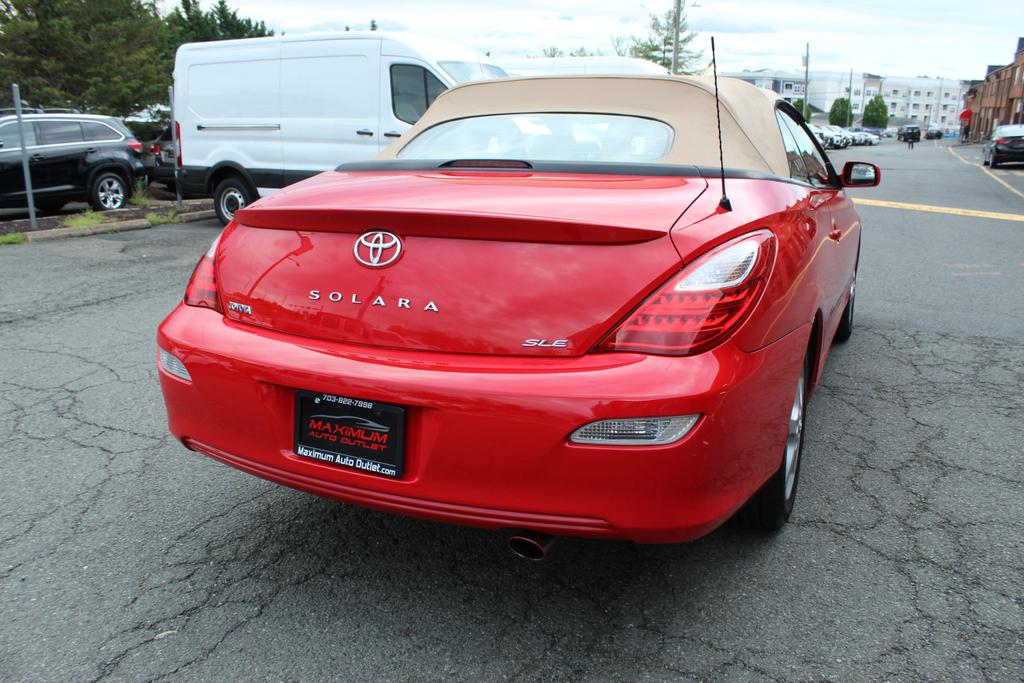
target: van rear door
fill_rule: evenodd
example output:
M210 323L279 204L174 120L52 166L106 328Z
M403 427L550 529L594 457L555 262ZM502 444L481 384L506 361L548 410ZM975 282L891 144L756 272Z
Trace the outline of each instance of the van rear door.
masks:
M290 184L336 167L342 163L372 158L377 152L380 136L377 106L379 99L380 39L309 40L285 38L282 44L281 81L282 133L285 167L285 184Z

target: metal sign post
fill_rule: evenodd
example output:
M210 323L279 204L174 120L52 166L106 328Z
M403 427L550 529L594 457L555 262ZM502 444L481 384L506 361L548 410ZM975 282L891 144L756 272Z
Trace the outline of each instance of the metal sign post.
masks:
M30 226L32 230L36 230L38 226L37 221L36 214L29 162L29 157L27 148L24 128L23 123L21 102L19 85L12 83L12 93L20 139L22 165L30 220Z
M180 155L180 142L178 139L174 103L174 90L173 86L168 86L168 98L170 105L170 126L172 142L172 146L174 151L174 170L176 201L176 205L179 210L184 208L182 197L181 186L180 171L177 160Z

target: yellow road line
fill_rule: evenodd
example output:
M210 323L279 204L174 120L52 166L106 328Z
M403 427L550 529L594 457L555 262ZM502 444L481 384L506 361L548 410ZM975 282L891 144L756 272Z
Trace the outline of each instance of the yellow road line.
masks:
M856 204L868 206L945 214L971 217L1024 222L1024 215L947 207L889 201L860 198L852 198Z
M962 157L951 147L947 147L951 154L964 163L978 168L994 180L999 183L1011 192L1024 199L1024 193L1013 187L990 171L989 169L979 164L967 161Z

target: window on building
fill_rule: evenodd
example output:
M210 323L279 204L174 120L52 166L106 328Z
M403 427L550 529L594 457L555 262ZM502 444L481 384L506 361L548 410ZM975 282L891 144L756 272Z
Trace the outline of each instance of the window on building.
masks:
M950 93L949 92L946 92L942 94L944 99L949 99L950 95Z
M895 89L893 90L892 91L892 96L894 97L898 97L899 95L899 91Z
M921 95L921 91L913 91L913 96L918 97Z
M947 117L943 116L940 119L941 122L944 123L946 122Z
M926 97L930 97L929 98L933 96L933 92L931 91L929 91L926 93Z
M920 105L918 103L914 103L912 106L913 110L916 111L918 110Z
M861 90L860 89L856 89L854 92L854 96L858 96L861 94Z
M784 84L784 90L787 91L792 91L793 87L793 84L788 82Z
M891 102L890 105L890 110L895 111L897 107L897 103L895 102Z
M869 97L871 97L877 94L877 90L874 88L869 88L865 89L865 95Z

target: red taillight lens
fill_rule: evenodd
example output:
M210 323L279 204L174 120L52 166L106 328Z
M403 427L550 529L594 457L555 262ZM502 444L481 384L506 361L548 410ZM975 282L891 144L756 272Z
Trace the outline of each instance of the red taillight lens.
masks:
M219 240L218 236L196 266L191 277L184 296L184 303L189 306L204 307L223 313L223 309L217 291L215 265L214 261Z
M161 146L157 143L151 143L149 150L150 153L155 155L161 153Z
M615 330L597 346L599 351L628 351L666 355L696 355L719 345L746 320L763 291L770 273L774 254L774 238L771 232L762 230L724 244L695 260L643 303Z
M175 122L176 164L179 169L181 169L183 165L182 152L182 143L180 123Z
M142 143L137 140L128 140L127 144L129 148L138 153L141 153L143 149Z
M1005 144L1009 142L1010 140L1006 138L998 138L994 140L995 145L996 144Z

